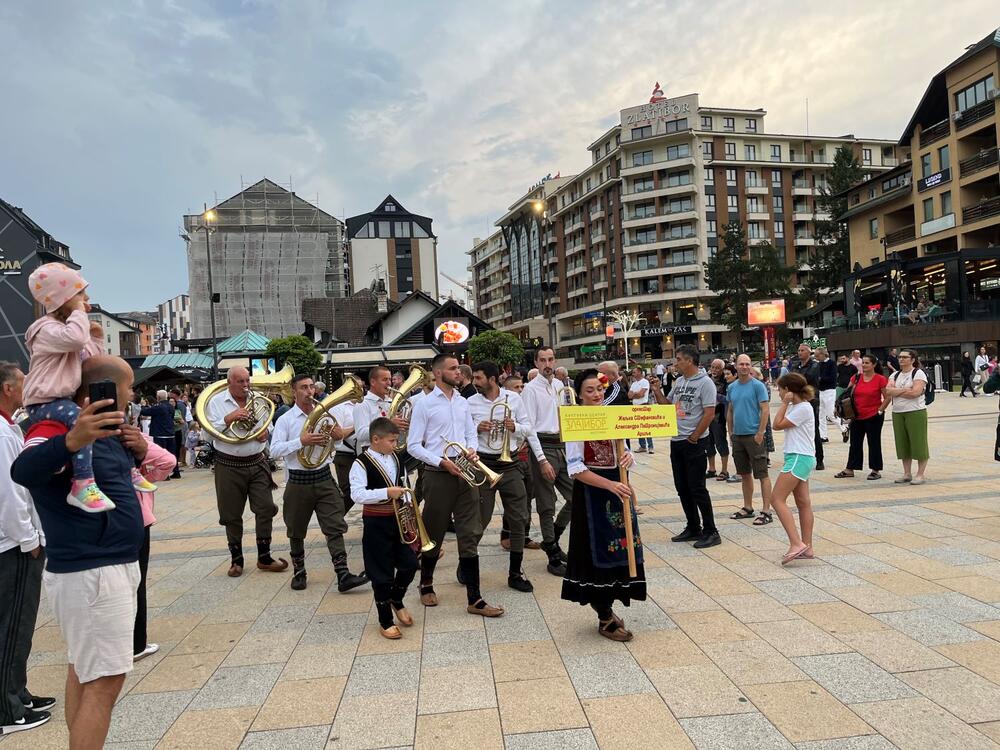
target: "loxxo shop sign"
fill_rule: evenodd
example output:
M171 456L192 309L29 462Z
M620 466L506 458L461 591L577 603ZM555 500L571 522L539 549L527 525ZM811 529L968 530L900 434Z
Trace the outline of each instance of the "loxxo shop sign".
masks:
M918 182L918 193L949 182L951 179L951 172L949 167L945 169L921 179Z

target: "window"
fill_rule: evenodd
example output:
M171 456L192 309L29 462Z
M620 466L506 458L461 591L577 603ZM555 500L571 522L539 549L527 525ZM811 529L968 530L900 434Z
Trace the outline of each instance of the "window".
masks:
M388 212L395 212L396 208L395 204L391 203L392 202L387 202L384 206L385 211Z
M760 202L758 197L754 196L747 199L747 213L760 213L762 210Z
M744 147L744 159L750 161L754 161L757 159L756 150L756 145L750 144L746 144Z
M592 182L591 178L587 178L585 184L585 192L589 192L590 191L592 186Z
M643 229L635 231L635 240L630 244L637 245L648 244L656 241L656 229Z
M784 237L784 221L775 221L774 224L774 230L775 238L780 238Z
M716 197L715 193L710 193L706 195L706 208L716 208Z
M717 220L708 220L705 222L706 228L706 235L709 237L713 237L717 236Z
M697 274L683 274L685 275L672 276L667 278L665 286L665 290L689 290L697 288Z
M657 253L647 253L636 256L634 270L642 271L652 269L658 267L658 262Z
M770 149L771 153L771 160L780 162L782 160L781 145L771 145Z
M711 168L704 168L704 181L707 183L714 183L714 170Z
M869 166L872 162L872 150L869 148L862 148L862 163Z
M928 153L921 156L921 177L924 178L928 177L932 172L932 167L931 154Z
M752 118L745 118L745 130L751 132L757 132L757 121Z
M783 196L773 196L772 200L775 213L783 213L784 206L783 203Z
M735 160L736 156L736 144L732 142L725 142L725 159L730 160Z
M646 177L644 178L636 179L633 183L633 192L637 193L649 191L654 189L653 177Z
M992 74L955 94L955 110L961 112L992 97L994 90L994 78Z
M870 200L874 199L876 195L876 189L873 187L869 187L867 193L867 199ZM854 197L858 198L861 196L856 196Z
M759 239L762 237L761 226L759 222L748 222L747 227L747 234L748 238L753 239Z
M634 214L633 218L645 218L655 216L655 204L651 202L635 205Z
M923 200L923 211L924 221L931 221L934 217L933 202L933 198L928 198Z
M369 238L369 229L370 223L361 227L358 231L355 236L357 238Z
M387 221L378 221L378 236L382 238L387 238L391 237L391 222Z
M911 184L911 173L904 173L889 179L882 182L882 188L883 194L898 187Z
M710 116L701 116L701 125L702 129L707 130L713 130L713 118Z
M690 172L675 172L669 174L667 178L667 187L674 187L682 185L686 185L691 183L691 176Z
M398 238L406 238L410 237L410 222L395 222L394 225L395 232L394 236Z
M951 192L948 191L941 194L941 209L942 217L952 213L952 203Z
M772 186L776 187L780 187L782 184L782 172L776 169L771 171L771 182Z
M731 117L723 117L723 130L734 131L735 129L735 119Z
M665 125L665 133L674 133L688 129L688 123L686 117L672 121L668 121Z
M696 255L696 251L693 249L687 249L674 251L668 261L668 265L672 266L690 264L697 262Z
M745 183L747 187L752 187L761 186L762 184L758 179L758 175L756 170L752 170L748 169L745 173Z
M702 142L702 152L704 157L709 158L713 158L713 142L707 140Z
M688 223L680 224L671 225L669 231L669 239L681 239L690 237L694 235L692 225Z
M667 208L667 213L676 213L693 210L693 201L689 198L684 198L682 199L670 201Z
M412 233L413 237L418 238L428 238L429 234L419 224L414 222L412 225Z
M690 157L690 146L687 144L680 144L678 145L667 147L667 161Z
M736 186L737 174L735 169L730 168L726 170L726 182L727 186Z
M652 136L652 127L648 125L636 128L632 128L631 133L631 139L635 140Z
M877 239L879 235L879 224L877 218L869 219L869 233L870 239Z
M651 294L659 292L659 280L655 278L650 279L641 279L636 282L635 289L635 294Z
M645 150L647 151L638 152L633 154L633 167L643 166L653 163L653 154L652 150Z
M727 208L735 211L738 206L738 195L727 195Z
M606 179L611 179L612 173L612 166L609 164L606 168Z
M950 147L946 145L938 149L939 170L943 171L950 168Z

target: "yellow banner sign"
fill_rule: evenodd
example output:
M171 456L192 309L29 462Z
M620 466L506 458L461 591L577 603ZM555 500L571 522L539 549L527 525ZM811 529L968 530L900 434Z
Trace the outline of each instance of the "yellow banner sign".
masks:
M677 435L676 410L674 405L647 405L643 406L572 406L559 408L561 440L566 443L589 440L609 440L646 437L669 437Z

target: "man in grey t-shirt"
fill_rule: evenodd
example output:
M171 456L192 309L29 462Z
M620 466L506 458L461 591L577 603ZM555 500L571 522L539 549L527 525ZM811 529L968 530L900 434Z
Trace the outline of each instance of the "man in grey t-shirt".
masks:
M674 481L687 521L685 530L671 539L676 542L695 540L694 547L701 548L714 546L721 543L714 519L710 496L706 486L707 452L707 431L715 415L716 389L714 382L698 365L698 355L694 347L682 345L675 351L677 368L679 375L665 401L676 405L678 434L671 439L671 464Z

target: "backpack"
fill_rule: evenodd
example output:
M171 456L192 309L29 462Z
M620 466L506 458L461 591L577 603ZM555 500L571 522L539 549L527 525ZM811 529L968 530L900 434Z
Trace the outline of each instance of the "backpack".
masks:
M854 398L854 390L857 380L857 375L851 377L849 385L841 394L835 404L835 416L840 419L848 421L856 418L856 408Z
M929 378L925 382L924 396L925 400L925 407L929 406L934 402L936 395L935 389L933 384ZM893 374L893 383L896 384L899 373L898 371ZM922 370L916 370L919 372L924 372L926 378L928 374Z

